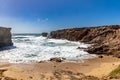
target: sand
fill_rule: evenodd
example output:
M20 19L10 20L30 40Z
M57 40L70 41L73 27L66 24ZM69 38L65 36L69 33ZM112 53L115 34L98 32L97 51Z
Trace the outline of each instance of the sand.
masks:
M61 63L53 62L47 62L37 63L21 64L17 64L3 63L1 62L0 66L0 70L5 70L2 74L2 76L10 77L18 80L54 80L56 76L56 72L57 73L57 78L62 77L62 79L67 80L72 80L74 78L79 78L79 77L84 75L81 74L80 73L86 74L85 75L89 75L101 78L102 77L109 75L109 73L120 65L120 59L110 56L105 56L102 58L97 58L86 60L83 62L59 62ZM59 73L60 76L58 76Z

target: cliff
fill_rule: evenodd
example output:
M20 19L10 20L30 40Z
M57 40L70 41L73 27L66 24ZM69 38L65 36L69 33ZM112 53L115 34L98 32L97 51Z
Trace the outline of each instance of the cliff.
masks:
M87 49L86 51L90 52L88 53L97 54L112 54L118 57L120 57L120 25L111 25L109 26L102 26L94 27L78 28L66 29L54 31L51 32L50 35L51 38L64 39L70 40L73 41L78 41L87 43L94 44L92 47Z
M13 45L11 38L11 31L10 33L11 29L12 28L8 28L0 27L0 47L9 46Z

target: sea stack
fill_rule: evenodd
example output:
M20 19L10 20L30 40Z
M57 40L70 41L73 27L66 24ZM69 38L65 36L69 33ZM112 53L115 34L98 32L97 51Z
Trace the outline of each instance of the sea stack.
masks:
M47 32L43 32L42 35L43 37L47 37L48 35L48 33Z
M11 46L13 45L11 38L11 28L0 27L0 47Z

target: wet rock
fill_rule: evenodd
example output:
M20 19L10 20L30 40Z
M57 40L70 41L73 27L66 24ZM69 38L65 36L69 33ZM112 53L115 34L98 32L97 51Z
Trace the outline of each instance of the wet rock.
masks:
M61 58L51 58L50 61L61 62L62 62Z
M62 58L60 59L65 60L67 59L62 57Z
M42 35L43 37L47 37L48 35L48 33L47 32L43 32Z
M85 50L87 48L79 47L76 49L81 49Z
M102 58L104 57L101 55L97 57Z
M104 54L106 52L107 55L107 51L109 48L109 46L104 45L100 45L98 46L91 47L87 49L86 50L86 51L92 54Z

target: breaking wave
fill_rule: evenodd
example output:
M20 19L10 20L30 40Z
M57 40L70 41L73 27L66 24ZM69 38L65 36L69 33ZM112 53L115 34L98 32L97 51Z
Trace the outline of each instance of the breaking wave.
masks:
M49 39L45 37L43 37L39 34L15 34L12 36L12 40L14 44L14 47L11 47L12 49L9 49L0 51L0 59L2 60L9 61L11 63L25 63L32 62L47 61L51 59L49 58L57 57L64 58L68 61L73 61L80 60L78 61L90 58L95 57L95 55L90 54L81 49L76 49L79 47L86 48L90 46L89 44L85 44L83 43L70 41L66 40L54 39ZM10 48L10 47L6 47L6 48Z

